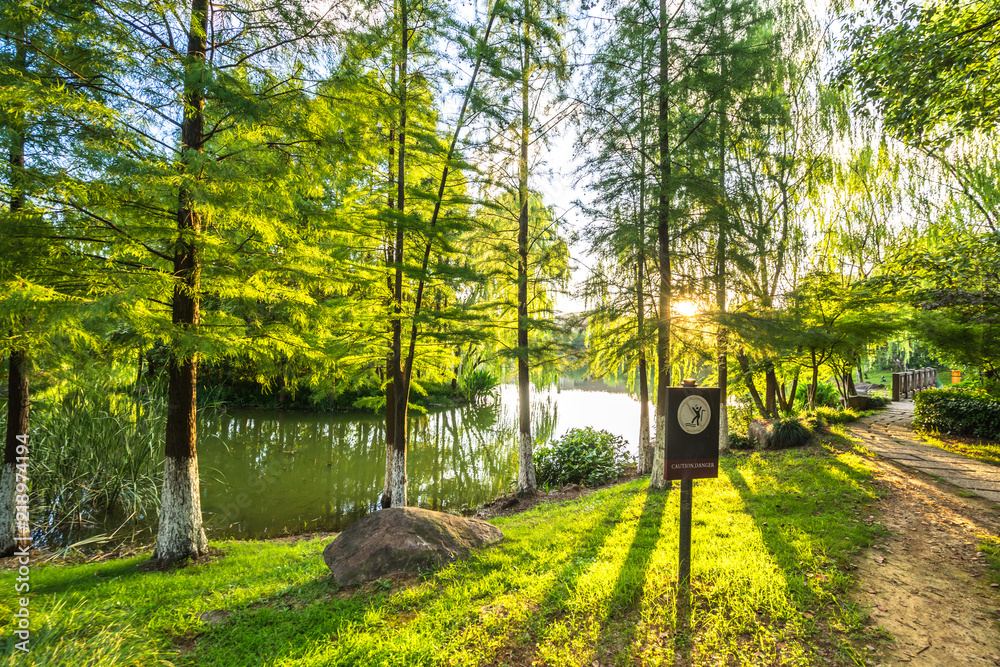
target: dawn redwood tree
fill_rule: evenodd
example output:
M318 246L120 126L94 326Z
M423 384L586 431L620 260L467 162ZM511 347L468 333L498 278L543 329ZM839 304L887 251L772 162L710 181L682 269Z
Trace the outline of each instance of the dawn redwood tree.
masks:
M146 346L160 340L167 350L168 399L161 511L153 562L163 564L203 554L207 544L202 524L197 462L197 389L199 364L205 359L246 356L267 359L309 354L318 362L330 337L317 283L330 268L329 246L317 243L315 228L330 221L314 215L310 194L322 186L308 179L314 170L295 171L305 157L296 152L299 146L315 148L332 139L318 135L331 128L315 118L314 84L320 79L299 60L327 43L334 4L318 15L303 4L248 2L220 6L197 0L179 8L111 0L98 6L85 20L102 22L101 41L121 59L110 73L87 81L103 95L104 112L80 151L92 168L78 170L50 196L64 210L91 225L83 249L107 270L95 310L126 321ZM284 313L279 317L261 317L263 310Z
M0 8L0 72L5 84L0 90L0 124L6 156L0 169L0 188L7 207L0 215L0 356L7 364L8 391L4 459L0 482L0 556L14 550L17 541L31 537L28 524L15 518L16 496L26 494L23 485L19 492L17 472L24 474L25 449L30 440L29 422L31 358L58 339L85 342L89 334L81 329L73 307L88 291L95 272L78 250L87 233L69 216L55 217L50 196L72 164L71 148L86 139L86 121L100 112L99 91L86 80L109 65L106 56L94 47L94 30L80 29L75 21L90 8L76 0L51 0L43 3L7 2Z
M25 341L8 349L8 393L3 466L0 472L0 557L9 556L19 547L28 546L24 541L31 537L27 522L16 520L18 472L26 470L26 466L17 466L19 445L27 445L30 407L29 392L29 366L27 346ZM13 224L23 213L26 199L24 169L25 145L23 116L20 120L12 109L8 109L4 119L8 137L9 191L9 214L2 232L5 242L14 233ZM13 26L16 32L11 66L23 73L26 69L27 51L23 26ZM18 250L14 244L4 243L4 251ZM12 277L7 275L0 275L4 282ZM3 266L12 259L19 260L12 258L3 260Z
M531 351L529 341L532 324L529 312L530 277L533 272L529 264L531 237L531 190L532 146L544 140L553 127L553 122L543 123L539 113L555 99L559 89L568 79L568 17L562 0L522 0L519 10L511 11L503 21L503 37L490 64L492 77L491 100L483 105L495 128L494 147L501 152L516 157L516 179L513 170L502 170L504 186L516 189L519 206L517 220L517 344L516 357L518 393L518 472L516 491L522 493L537 490L534 467L530 406ZM564 116L565 109L548 109L556 119Z
M390 202L395 232L392 246L386 253L392 264L391 279L390 347L388 364L390 387L387 394L387 440L391 437L392 446L387 448L387 477L391 468L391 483L387 479L382 496L383 508L388 501L393 507L407 506L407 465L408 411L421 319L426 315L425 292L433 275L447 270L447 263L431 266L432 251L452 253L457 250L448 238L449 227L441 224L449 209L467 204L449 181L449 175L463 165L457 152L459 138L466 125L470 103L477 91L477 83L501 3L489 4L485 27L471 26L460 41L463 57L473 62L472 72L461 98L460 110L451 132L447 150L430 160L424 155L421 177L437 184L436 191L413 195L421 185L420 180L408 186L407 181L415 172L411 157L414 140L407 142L407 127L411 117L411 87L417 79L427 81L436 72L425 65L434 56L433 41L446 22L443 7L403 0L393 4L398 49L393 68L397 113L394 126L396 167L394 172L396 195ZM417 274L410 312L404 312L406 274ZM416 241L416 262L407 260L407 233ZM433 203L430 212L420 209L417 204L428 199ZM404 318L407 314L411 318L408 335L404 341ZM418 136L433 134L433 128L418 127ZM425 69L409 73L409 67L424 64Z
M207 549L207 539L202 526L197 451L197 390L198 352L183 354L172 352L168 362L168 399L161 511L153 560L168 563L188 557L202 556ZM208 26L208 0L192 0L183 69L183 118L180 128L180 159L184 175L196 171L205 141L205 79ZM177 236L172 260L174 284L171 302L172 322L183 332L197 329L201 321L200 302L202 265L197 241L203 229L203 216L192 197L191 187L183 182L178 191L177 215Z
M651 150L650 139L655 109L649 91L655 88L654 69L648 66L657 52L645 17L652 8L646 1L637 4L625 3L613 7L617 21L610 24L589 70L585 96L578 115L578 150L592 153L580 169L592 179L589 187L595 198L584 210L595 221L583 231L601 261L584 286L589 308L588 335L592 373L599 376L626 372L631 382L634 373L640 403L638 472L650 473L653 455L649 422L649 374L647 356L650 340L647 322L650 268L648 222L652 210L649 205Z

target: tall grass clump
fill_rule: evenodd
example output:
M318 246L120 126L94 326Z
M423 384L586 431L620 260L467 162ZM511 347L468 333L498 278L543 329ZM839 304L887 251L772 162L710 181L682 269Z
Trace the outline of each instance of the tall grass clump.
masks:
M64 531L89 522L97 517L143 520L155 516L159 507L167 400L163 391L121 392L106 384L84 388L71 389L60 399L39 405L32 411L31 492L35 516L43 517L41 527L45 532Z
M766 440L767 449L785 449L799 447L806 445L812 437L812 431L797 418L783 418L776 421L769 430Z

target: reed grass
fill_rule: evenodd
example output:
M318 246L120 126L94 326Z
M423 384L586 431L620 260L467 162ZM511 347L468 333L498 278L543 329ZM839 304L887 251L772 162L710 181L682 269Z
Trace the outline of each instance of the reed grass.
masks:
M155 517L159 508L166 409L166 399L162 391L123 392L106 383L97 383L88 387L71 389L58 399L33 403L31 417L30 471L32 517L43 543L64 541L84 527L111 521L143 521Z

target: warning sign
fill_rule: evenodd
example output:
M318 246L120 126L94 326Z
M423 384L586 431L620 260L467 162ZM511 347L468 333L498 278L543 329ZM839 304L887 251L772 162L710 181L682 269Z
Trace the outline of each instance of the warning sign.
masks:
M716 388L679 387L667 389L665 479L674 480L713 478L718 476L719 410L720 390Z

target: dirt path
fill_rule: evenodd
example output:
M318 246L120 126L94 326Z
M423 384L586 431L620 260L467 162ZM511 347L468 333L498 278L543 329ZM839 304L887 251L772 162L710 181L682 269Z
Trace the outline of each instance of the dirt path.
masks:
M873 622L891 634L894 640L879 644L883 665L1000 665L1000 589L988 582L985 560L977 549L983 535L1000 535L1000 506L989 499L972 495L909 466L919 461L881 455L876 457L878 483L883 487L879 519L891 533L876 547L867 551L859 564L859 585L855 600L869 609ZM924 447L896 411L885 416L894 421L886 430L868 420L848 426L852 436L871 446L873 432L890 430L893 441L888 446Z

